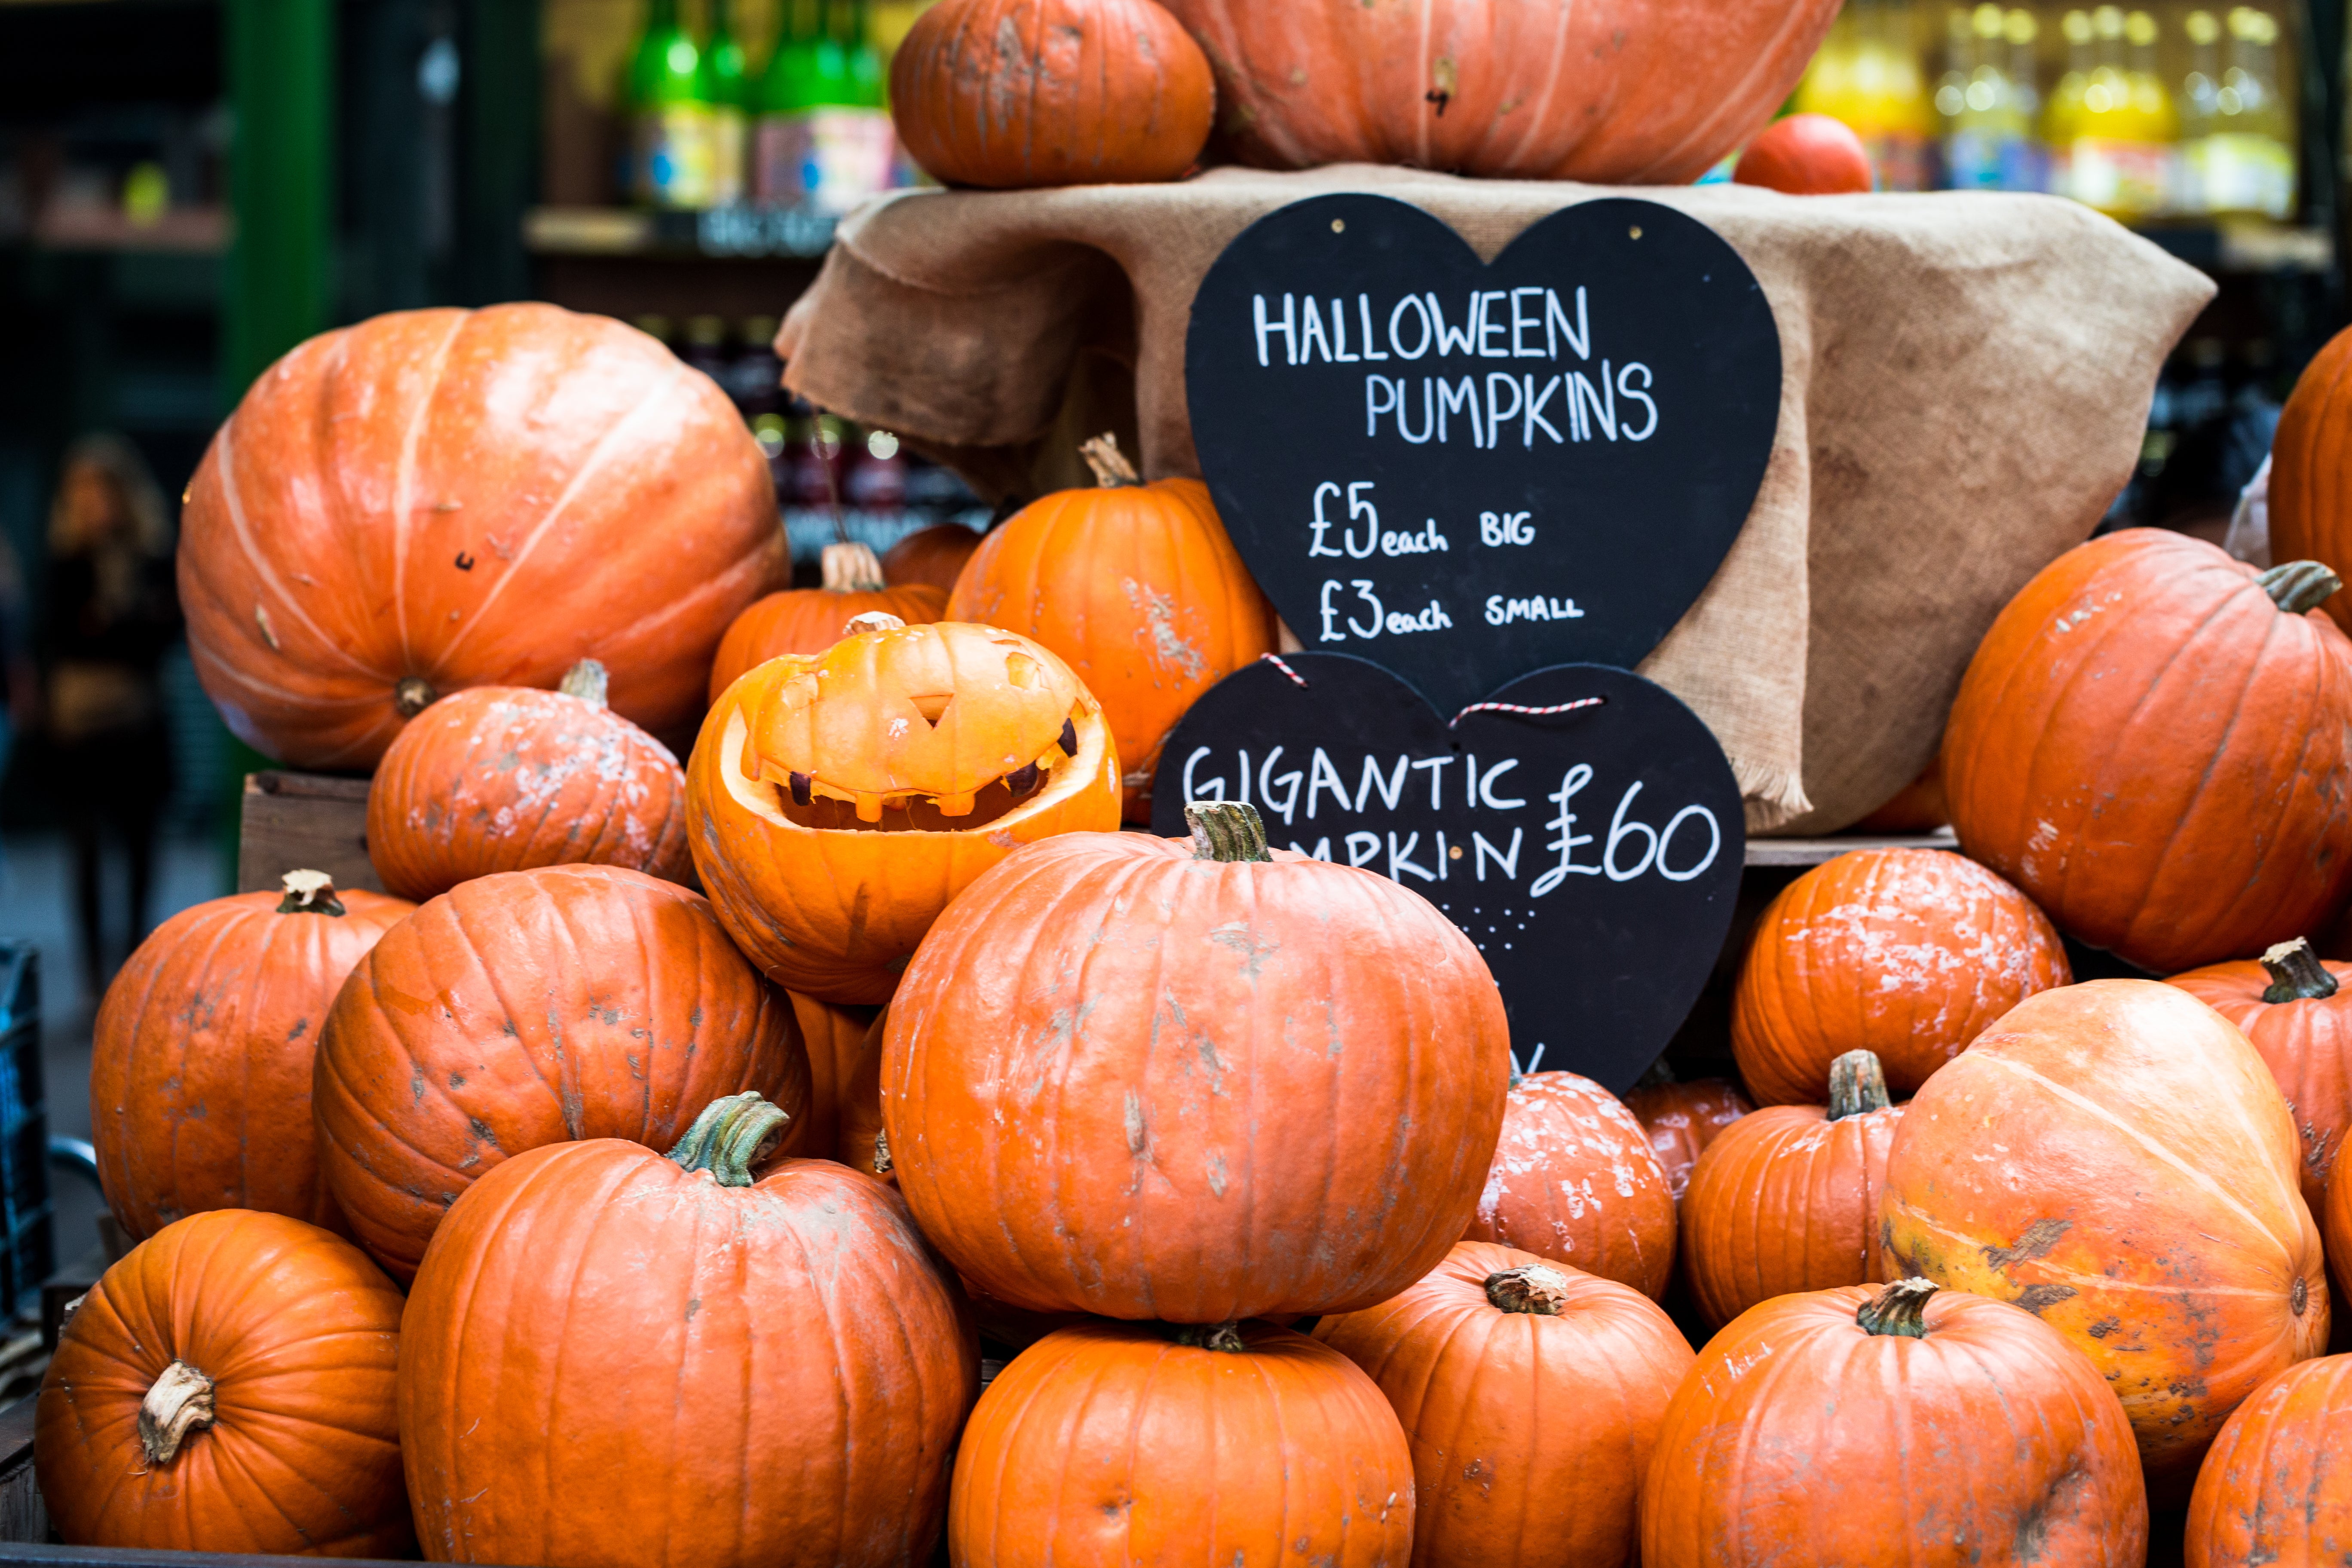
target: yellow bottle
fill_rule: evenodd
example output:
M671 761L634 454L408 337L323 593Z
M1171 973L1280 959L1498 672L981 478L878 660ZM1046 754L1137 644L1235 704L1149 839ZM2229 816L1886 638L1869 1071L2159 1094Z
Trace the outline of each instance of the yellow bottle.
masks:
M2043 110L2043 137L2051 161L2048 188L2054 194L2071 196L2077 195L2074 166L2074 146L2082 126L2093 62L2094 26L2089 12L2078 9L2064 12L2060 30L2067 47L2067 68L2053 89Z
M2083 89L2081 107L2066 150L2069 195L2113 216L2129 221L2162 212L2170 205L2178 123L2170 98L2153 68L2159 30L2151 14L2103 5L2090 15L2097 52Z
M2008 65L2007 16L2000 6L1989 1L1964 18L1972 47L1946 138L1947 184L1956 189L2029 189L2031 121Z
M2213 92L2213 110L2200 149L2200 190L2206 210L2218 215L2286 219L2294 211L2296 179L2294 120L2277 80L2275 62L2279 28L2276 19L2263 11L2243 5L2231 8L2225 18L2229 62Z
M1912 30L1912 12L1907 0L1856 0L1855 47L1852 66L1851 118L1844 116L1870 152L1879 190L1915 191L1927 189L1927 145L1933 131L1933 110Z

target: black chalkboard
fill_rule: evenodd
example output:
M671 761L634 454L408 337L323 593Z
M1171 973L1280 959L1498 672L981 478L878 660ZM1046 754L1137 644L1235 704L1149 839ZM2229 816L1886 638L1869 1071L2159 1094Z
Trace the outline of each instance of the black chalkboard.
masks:
M1487 265L1440 220L1385 196L1339 195L1306 200L1266 216L1237 237L1203 278L1189 319L1186 374L1191 423L1203 473L1224 523L1255 577L1307 648L1360 655L1395 671L1448 712L1532 668L1575 660L1633 668L1655 647L1710 581L1744 522L1762 480L1777 423L1781 379L1780 340L1760 285L1735 251L1705 225L1654 202L1597 199L1546 216Z
M1187 798L1246 799L1262 812L1272 845L1380 872L1431 900L1477 943L1503 992L1520 1066L1575 1069L1622 1093L1664 1048L1698 995L1728 931L1745 854L1741 796L1726 757L1707 727L1669 691L1633 673L1592 665L1554 666L1511 683L1490 700L1532 710L1602 700L1562 713L1520 714L1480 706L1451 725L1380 666L1347 655L1307 653L1243 668L1202 696L1171 735L1161 755L1152 827L1161 836L1181 836Z

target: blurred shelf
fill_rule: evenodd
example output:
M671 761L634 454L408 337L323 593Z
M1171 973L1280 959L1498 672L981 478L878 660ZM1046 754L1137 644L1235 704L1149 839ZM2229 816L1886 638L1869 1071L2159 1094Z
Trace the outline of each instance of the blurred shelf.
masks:
M1898 835L1852 834L1818 837L1764 838L1751 837L1747 841L1745 864L1749 867L1810 867L1819 865L1843 854L1860 850L1894 847L1958 850L1957 838L1948 826L1931 833Z
M37 248L63 251L134 252L217 257L226 252L231 232L229 214L224 206L175 207L144 222L135 221L117 207L52 205L38 216L25 237Z
M2249 220L2215 222L2152 222L2136 228L2138 233L2176 258L2210 273L2258 274L2325 273L2331 268L2336 256L2333 237L2326 230Z
M526 212L523 226L526 248L538 256L575 256L811 259L822 257L832 242L835 219L806 209L740 205L694 211L653 210L614 207L541 206Z

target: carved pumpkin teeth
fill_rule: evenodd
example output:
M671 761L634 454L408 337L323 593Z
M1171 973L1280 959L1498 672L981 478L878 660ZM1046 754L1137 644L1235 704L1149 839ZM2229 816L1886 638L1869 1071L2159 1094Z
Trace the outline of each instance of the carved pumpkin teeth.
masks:
M856 813L859 821L869 823L878 823L882 818L885 802L880 795L861 792L855 795Z
M941 816L951 818L969 816L975 806L975 795L971 793L934 797L933 804Z
M811 774L795 771L789 773L789 788L792 800L796 805L805 806L812 803L813 794Z
M1036 784L1041 771L1039 763L1032 763L1006 775L1003 781L1010 792L1017 798L1026 795Z
M1066 718L1059 738L1059 743L1066 755L1075 759L1078 751L1077 734L1073 721Z

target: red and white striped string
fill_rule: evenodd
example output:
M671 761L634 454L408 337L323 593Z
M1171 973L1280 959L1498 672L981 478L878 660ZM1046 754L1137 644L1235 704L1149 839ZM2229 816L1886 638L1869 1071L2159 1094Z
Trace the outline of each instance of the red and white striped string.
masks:
M1462 720L1475 712L1490 711L1533 718L1547 717L1606 704L1606 697L1592 697L1565 703L1540 707L1493 701L1476 702L1465 707L1448 721L1448 729L1458 726ZM1261 655L1263 660L1271 664L1300 689L1308 689L1309 682L1278 654L1267 652Z

